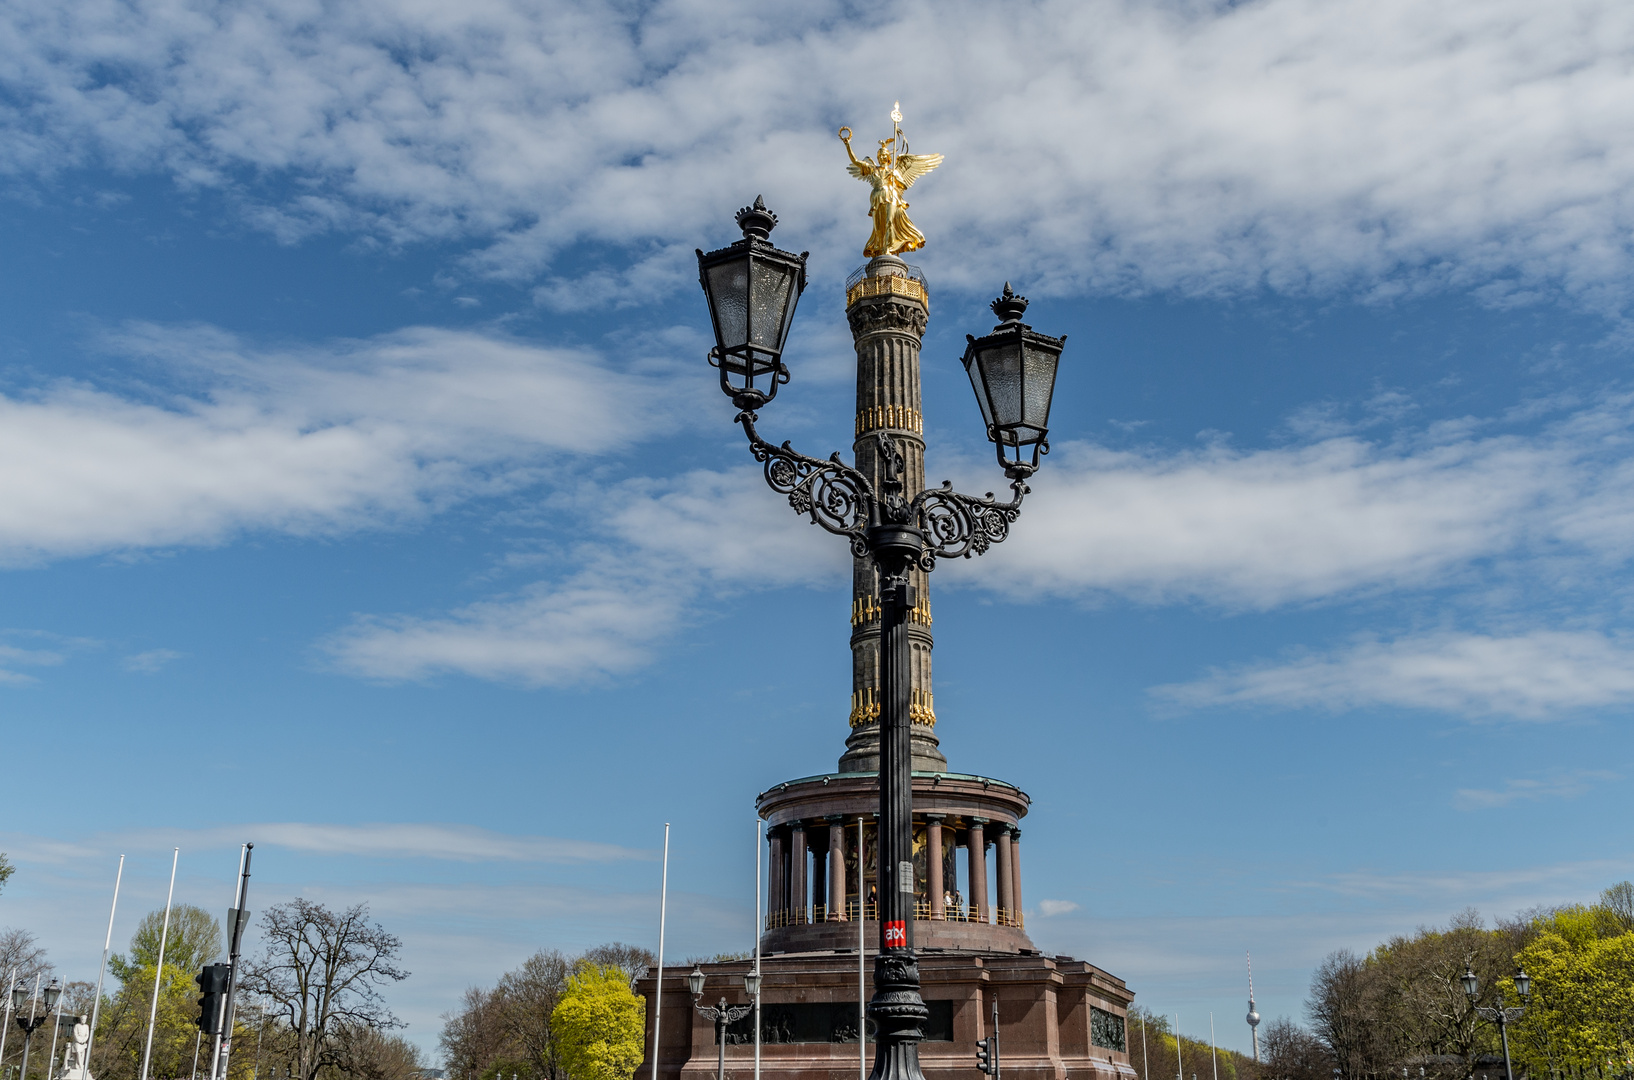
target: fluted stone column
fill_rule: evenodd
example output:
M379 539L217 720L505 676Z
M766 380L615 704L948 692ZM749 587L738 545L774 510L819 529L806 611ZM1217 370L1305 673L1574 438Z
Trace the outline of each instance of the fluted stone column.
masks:
M1013 879L1011 893L1016 925L1022 925L1021 913L1023 905L1021 889L1021 877L1019 843L1021 832L1019 828L1012 826L1010 830L1011 834L1011 863Z
M944 879L942 853L942 837L943 815L926 815L927 852L927 890L929 897L929 915L932 920L945 920Z
M786 909L787 905L784 884L784 849L781 829L771 829L769 833L768 901L767 906L769 924L778 925L781 921L779 917Z
M807 922L807 899L808 893L806 876L807 864L807 843L805 830L803 822L793 822L790 827L790 909L794 913L790 921L797 924Z
M817 839L815 833L811 838L811 884L810 891L813 922L826 921L827 917L826 911L828 900L827 869L828 865L827 852L816 847ZM820 907L826 910L820 921L816 910Z
M829 827L828 880L828 918L832 921L844 921L847 889L844 854L845 818L837 815L825 819Z
M924 486L924 452L919 349L928 316L928 296L922 282L912 277L906 263L892 256L880 256L868 263L866 276L848 290L847 311L857 358L857 409L854 450L856 467L882 492L884 475L877 438L882 433L893 439L903 458L902 496L911 500ZM879 770L880 670L879 666L880 590L877 571L870 559L855 559L853 569L851 734L839 763L840 772ZM946 772L946 760L937 747L931 675L932 636L927 574L915 568L909 575L917 600L909 614L911 750L913 771Z
M1012 872L1009 827L1001 823L996 831L995 842L995 871L998 915L997 921L1003 925L1013 920L1013 902L1012 893L1014 880Z
M969 821L967 845L968 875L971 890L970 907L976 914L976 921L985 923L990 921L990 911L988 903L984 829L987 819L972 817Z

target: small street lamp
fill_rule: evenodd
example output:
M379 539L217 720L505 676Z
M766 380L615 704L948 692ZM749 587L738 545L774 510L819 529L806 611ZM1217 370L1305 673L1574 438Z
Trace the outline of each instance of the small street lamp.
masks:
M46 1011L45 1015L36 1016L36 1002L23 982L18 982L12 992L12 1003L16 1023L23 1032L25 1041L21 1067L20 1080L26 1080L31 1040L34 1032L45 1023L54 1009L61 994L60 982L54 978L46 988L42 996ZM25 1020L20 1011L26 1003L30 1006L30 1014Z
M688 983L698 1012L715 1023L718 1051L718 1063L717 1080L724 1080L724 1051L727 1026L741 1019L751 1011L752 1005L730 1006L722 995L717 1006L704 1006L698 1003L701 998L706 976L697 965L688 977ZM759 993L759 976L753 972L745 976L745 987L752 997Z
M991 306L1001 323L980 340L970 335L963 363L1012 492L1008 501L964 495L947 484L906 496L906 462L899 442L882 432L873 435L881 468L878 480L843 462L838 454L822 460L764 440L756 429L759 413L791 375L781 359L797 301L805 285L806 256L780 251L767 239L778 220L759 197L736 215L744 238L714 252L697 251L700 277L717 342L708 355L769 486L812 522L848 540L853 556L874 563L880 587L879 941L869 1013L877 1025L875 1080L924 1080L916 1051L926 1017L914 940L909 614L918 600L910 574L933 570L939 559L978 556L1006 538L1047 444L1048 423L1056 373L1065 338L1048 338L1020 321L1028 302L1008 287ZM702 971L696 971L693 994L701 995Z
M1523 1004L1517 1007L1504 1007L1501 991L1497 1007L1474 1006L1476 1013L1483 1018L1499 1025L1504 1057L1506 1080L1514 1080L1507 1037L1507 1024L1519 1019L1525 1014L1530 992L1530 979L1522 968L1513 980ZM1468 965L1461 979L1464 989L1473 1004L1479 992L1479 979Z

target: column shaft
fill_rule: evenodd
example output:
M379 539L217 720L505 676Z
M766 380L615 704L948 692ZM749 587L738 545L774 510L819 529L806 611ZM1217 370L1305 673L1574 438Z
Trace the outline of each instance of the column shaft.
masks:
M829 920L844 921L847 889L844 853L844 819L840 817L828 818L829 828L829 871L828 875L829 889Z
M1007 825L1000 824L997 829L995 840L995 868L997 903L997 922L1002 925L1011 923L1013 908L1012 888L1014 880L1011 865L1010 835Z
M790 858L790 897L791 923L807 923L807 844L804 823L796 822L791 825Z
M782 829L769 830L769 860L767 913L769 926L780 925L783 913L786 909L785 891L783 885L783 871L784 867Z
M817 847L818 835L814 833L811 838L812 847L811 870L812 881L810 891L813 922L826 921L828 898L827 869L828 863L826 852Z
M945 920L944 883L942 852L942 833L943 817L939 815L927 815L927 890L929 901L929 915L932 920Z
M969 904L977 920L984 923L990 921L990 912L988 904L984 827L987 819L972 818L969 824L967 846L968 876L971 893Z
M1021 877L1019 843L1021 833L1019 828L1011 827L1011 863L1013 878L1011 893L1016 926L1022 926L1023 922L1021 913L1023 905L1021 889Z

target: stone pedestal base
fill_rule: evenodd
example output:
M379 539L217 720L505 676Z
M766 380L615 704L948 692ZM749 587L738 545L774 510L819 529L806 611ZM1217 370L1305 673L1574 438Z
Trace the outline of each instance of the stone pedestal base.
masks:
M932 1013L918 1056L927 1080L967 1080L976 1075L976 1041L990 1035L992 1003L998 1001L1002 1071L1005 1080L1137 1080L1125 1048L1101 1045L1116 1040L1132 996L1121 980L1083 961L1038 955L941 955L920 953L922 995ZM857 953L853 951L762 957L762 1080L848 1080L858 1075L859 1053L855 1031L859 993ZM713 1024L695 1011L686 983L689 967L668 967L664 975L663 1029L657 1078L653 1077L651 1045L634 1080L715 1080L717 1057ZM741 980L753 961L701 965L706 975L705 998L712 1003L724 994L728 1003L748 1003ZM753 1028L747 1019L729 1031L724 1080L753 1080ZM654 980L649 974L636 988L646 1001L649 1043L654 1006ZM874 1049L871 1040L866 1051L871 1069ZM864 959L871 978L873 951Z

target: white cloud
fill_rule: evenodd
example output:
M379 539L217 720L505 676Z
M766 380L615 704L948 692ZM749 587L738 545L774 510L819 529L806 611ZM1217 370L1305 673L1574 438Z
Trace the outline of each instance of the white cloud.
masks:
M1066 914L1079 909L1079 904L1066 900L1044 899L1039 902L1039 910L1044 917L1051 917Z
M841 173L834 127L849 122L864 140L884 130L887 103L901 97L916 148L949 154L915 200L940 278L960 282L994 261L1061 289L1391 290L1452 284L1501 301L1544 287L1620 294L1630 266L1634 13L1610 0L1448 0L1268 0L1239 4L1147 5L1059 0L1006 10L970 1L898 4L881 17L856 18L840 3L781 6L669 0L636 11L610 2L526 4L493 0L450 6L386 0L321 8L260 1L209 14L158 0L21 1L0 16L7 108L0 116L0 169L38 177L86 163L170 174L185 186L226 188L253 222L288 238L323 229L363 230L391 241L469 235L490 243L483 262L498 273L530 273L564 246L586 241L617 246L637 266L669 266L700 241L727 238L729 210L763 190L802 245L851 262L864 234L860 190ZM550 303L569 303L573 290L558 278L545 290Z
M272 822L239 824L206 829L142 829L103 834L72 842L13 833L6 835L7 850L16 858L46 864L74 863L111 852L146 849L159 850L177 846L192 851L234 848L247 841L314 855L390 858L411 858L463 862L509 862L577 864L649 859L652 853L610 844L545 836L508 834L472 826L434 823L385 823L349 824Z
M1039 478L1012 537L983 557L978 575L955 563L937 575L949 584L974 582L1017 599L1118 596L1150 604L1201 602L1237 609L1335 600L1372 591L1479 584L1496 571L1536 584L1571 569L1581 588L1622 564L1634 535L1634 471L1617 457L1629 427L1629 401L1616 398L1568 416L1530 436L1472 434L1489 425L1468 420L1389 444L1349 435L1273 449L1117 452L1091 446L1062 447ZM600 538L557 562L571 568L559 577L446 614L365 617L324 644L340 669L378 679L418 679L449 671L542 686L593 680L638 669L680 628L697 619L700 597L840 576L845 548L792 514L748 469L629 481L558 502ZM1266 698L1287 665L1268 665L1158 692L1175 703ZM1504 714L1571 705L1569 692L1537 687L1536 696L1493 699ZM1583 705L1621 700L1578 686ZM1437 698L1426 682L1409 696L1426 703ZM1312 679L1326 661L1304 660ZM1460 712L1483 707L1460 698Z
M1060 448L1032 484L1035 489L1011 538L984 558L983 585L1021 596L1120 596L1153 603L1198 600L1233 607L1261 608L1379 588L1445 585L1480 560L1580 557L1613 566L1629 554L1634 505L1634 474L1620 449L1629 433L1629 402L1621 399L1574 414L1532 436L1479 435L1482 423L1449 424L1397 443L1342 436L1289 446L1245 451L1218 444L1193 451L1114 451L1082 444Z
M1460 809L1475 810L1503 807L1517 801L1538 801L1557 798L1573 798L1585 793L1598 783L1620 779L1617 774L1604 770L1580 770L1557 771L1541 778L1519 778L1506 780L1500 789L1459 789L1455 796L1455 803Z
M28 685L38 681L32 676L12 669L19 667L55 666L62 664L65 658L62 653L50 650L27 649L6 645L0 645L0 684L13 685Z
M687 416L687 389L659 401L651 375L618 374L587 353L531 346L491 334L418 328L294 351L254 348L210 328L177 329L138 325L110 338L109 348L159 366L166 381L194 387L193 393L122 393L64 381L0 400L0 456L14 464L0 476L0 561L13 564L127 548L214 543L254 528L320 535L415 518L454 499L535 481L552 461L611 450L605 433L614 427L648 437L674 430Z
M1198 681L1154 688L1157 698L1182 707L1242 706L1339 711L1374 706L1435 710L1473 717L1502 717L1533 721L1551 720L1634 702L1634 649L1628 642L1593 632L1540 630L1508 636L1450 632L1409 636L1390 641L1366 641L1329 653L1218 671Z
M563 579L537 582L518 594L481 601L446 615L365 617L323 644L338 668L365 677L391 680L420 679L450 672L533 685L560 685L591 681L634 670L649 661L656 646L698 615L696 606L705 588L716 595L749 589L839 579L849 565L849 547L799 518L766 488L757 467L720 472L695 471L668 481L640 479L585 494L595 505L586 525L605 534L605 540L580 550L580 568Z
M121 662L126 671L145 673L156 673L169 663L183 657L183 653L169 649L154 649L130 655Z

